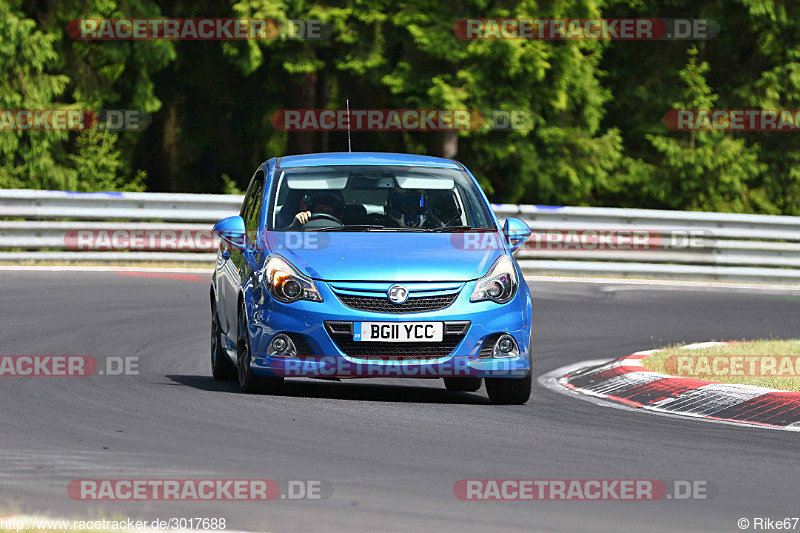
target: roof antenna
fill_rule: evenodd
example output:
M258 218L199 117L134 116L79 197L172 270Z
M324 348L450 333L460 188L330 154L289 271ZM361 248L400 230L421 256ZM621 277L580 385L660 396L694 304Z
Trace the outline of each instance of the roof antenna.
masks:
M348 143L348 153L352 152L351 148L350 129L350 116L349 103L349 99L346 100L347 110L347 121Z

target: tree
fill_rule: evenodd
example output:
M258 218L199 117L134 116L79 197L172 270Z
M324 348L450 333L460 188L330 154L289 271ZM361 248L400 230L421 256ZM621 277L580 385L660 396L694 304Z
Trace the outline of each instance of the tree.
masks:
M0 15L3 39L0 43L0 71L6 84L0 102L3 109L76 109L94 111L115 107L154 112L161 104L155 96L151 76L175 57L170 42L131 43L78 41L65 33L67 21L77 18L121 16L114 5L100 0L81 4L49 3L44 11L35 2L0 1ZM18 131L5 133L0 142L0 153L4 161L0 173L0 186L47 188L86 191L114 189L125 190L142 190L145 174L131 165L138 134L94 131L73 132L54 130L50 131ZM157 14L154 2L128 2L129 13L138 15Z
M57 37L37 29L34 21L28 18L19 10L19 3L0 2L0 77L3 87L0 97L0 108L7 110L24 109L53 109L55 99L63 93L69 81L66 75L49 73L57 66L60 58L55 46ZM70 168L66 155L65 144L70 134L65 131L7 131L0 134L0 187L37 188L59 187L75 182L76 176L74 169Z
M645 135L662 157L654 176L658 181L650 186L661 195L660 201L673 208L750 212L756 207L762 210L770 207L763 191L752 191L749 186L766 171L766 166L758 158L759 146L748 146L744 139L734 138L730 132L711 130L680 133L681 139L663 135ZM718 97L707 84L705 76L710 66L705 62L697 63L698 49L693 45L688 51L689 59L685 68L678 73L685 87L682 101L674 103L673 109L692 109L705 110L712 109Z

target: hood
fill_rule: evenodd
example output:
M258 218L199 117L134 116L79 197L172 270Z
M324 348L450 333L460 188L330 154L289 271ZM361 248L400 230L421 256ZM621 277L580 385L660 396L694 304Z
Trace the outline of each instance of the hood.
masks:
M315 232L307 234L318 238L318 242L309 241L309 245L273 249L312 278L325 281L385 281L398 282L429 281L457 281L462 282L476 279L484 275L493 263L505 251L496 247L466 250L458 244L452 233L366 232Z

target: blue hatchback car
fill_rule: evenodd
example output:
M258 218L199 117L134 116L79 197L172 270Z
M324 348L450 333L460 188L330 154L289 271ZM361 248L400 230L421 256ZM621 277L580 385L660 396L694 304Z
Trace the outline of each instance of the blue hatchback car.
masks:
M524 404L531 392L531 294L512 252L527 240L531 232L525 222L509 218L501 228L486 198L470 171L456 161L432 157L384 153L326 153L273 158L260 165L249 184L240 214L220 221L213 229L221 238L210 294L212 315L211 360L214 379L237 380L244 392L261 392L280 385L286 377L346 378L367 377L443 378L448 391L477 391L484 379L490 401L501 404Z

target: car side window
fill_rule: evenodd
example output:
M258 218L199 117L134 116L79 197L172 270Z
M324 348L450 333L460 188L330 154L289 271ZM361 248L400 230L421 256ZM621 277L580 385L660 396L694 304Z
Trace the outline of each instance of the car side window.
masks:
M245 196L240 213L240 215L246 222L252 209L252 206L255 195L254 192L256 181L255 176L251 181L246 192Z
M241 209L240 215L245 222L246 228L250 229L248 222L252 220L255 212L260 212L260 207L262 204L262 198L264 179L264 173L260 169L252 178L247 190Z
M254 230L258 229L263 203L263 198L264 172L259 171L256 176L254 182L252 207L245 220L245 225L247 230Z

